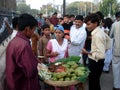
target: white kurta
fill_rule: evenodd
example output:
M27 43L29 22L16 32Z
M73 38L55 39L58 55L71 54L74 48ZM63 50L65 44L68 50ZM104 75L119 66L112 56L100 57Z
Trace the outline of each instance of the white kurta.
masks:
M11 40L15 37L18 31L14 30L13 31L11 35Z
M68 51L70 57L71 56L79 56L81 52L81 50L84 46L87 35L86 31L84 26L81 27L77 29L75 25L73 25L70 30L70 37L71 43L70 43Z

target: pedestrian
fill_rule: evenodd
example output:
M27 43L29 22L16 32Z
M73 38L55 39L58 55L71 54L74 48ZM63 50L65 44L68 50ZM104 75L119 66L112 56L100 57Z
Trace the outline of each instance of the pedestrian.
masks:
M103 72L108 73L109 73L110 65L110 64L112 60L112 53L113 43L113 39L111 39L110 47L111 45L110 49L107 50L105 55L105 59L104 63ZM112 24L113 22L111 18L107 18L105 19L104 19L102 23L103 23L103 28L102 28L104 32L105 32L108 36L111 29Z
M57 25L59 20L58 19L57 17L58 13L56 12L55 11L52 15L51 19L50 17L50 21L55 27Z
M70 30L70 43L68 51L70 57L71 56L79 56L81 52L81 50L84 46L87 35L85 28L83 24L84 24L83 20L83 16L79 15L77 17L76 15L75 21L75 25L72 26Z
M32 52L32 51L29 39L31 39L30 38L34 32L35 28L37 24L37 23L36 19L32 16L28 14L21 14L18 20L18 32L16 36L12 39L7 48L6 53L6 78L7 82L8 90L40 90L38 78L37 63L38 65L37 60Z
M37 57L38 56L37 51L37 44L40 37L40 35L36 32L34 30L34 32L31 37L30 42L31 40L31 45L33 54Z
M88 31L86 27L87 36L84 47L89 53L91 49L91 40L92 42L91 37L91 31ZM88 64L88 55L84 54L82 56L84 66L87 66Z
M97 14L92 14L88 15L85 19L86 27L89 31L93 31L91 33L92 40L91 45L91 50L89 53L86 49L82 49L82 53L84 54L88 54L89 59L88 57L88 59L89 63L87 64L89 64L88 67L90 71L89 76L89 90L101 90L100 83L100 77L103 69L105 57L105 52L110 46L110 39L107 34L106 34L100 29L99 24L99 18Z
M49 25L50 29L50 33L52 38L55 38L54 33L55 29L54 31L54 25L52 24L51 23L49 19L50 18L45 18L45 23Z
M69 15L64 15L63 19L64 17L64 23L62 25L64 29L65 38L69 40L70 40L70 36L69 32L70 34L70 29L73 24L73 22L70 22L70 20Z
M110 37L114 38L113 39L113 57L112 61L113 75L113 83L114 81L113 85L114 83L113 90L120 90L120 12L117 12L116 15L117 21L113 23L110 34Z
M39 59L39 63L42 63L47 64L48 62L48 60L46 56L46 47L48 42L51 38L50 33L50 26L48 24L44 24L42 27L42 30L43 36L39 39L38 44L38 53Z
M12 20L12 29L10 26L8 22L9 21L5 21L5 26L6 24L7 29L11 35L11 40L15 37L18 31L18 18L20 17L14 17Z

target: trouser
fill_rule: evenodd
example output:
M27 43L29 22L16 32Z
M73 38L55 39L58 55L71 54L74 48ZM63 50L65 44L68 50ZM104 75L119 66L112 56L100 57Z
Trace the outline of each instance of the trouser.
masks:
M113 74L114 88L120 88L120 55L119 57L115 56L113 56L112 64Z
M112 59L110 56L110 52L112 51L108 50L105 55L105 59L104 64L103 71L109 71L109 67Z
M98 62L97 62L94 60L89 58L88 61L89 59L89 65L88 66L90 71L89 78L89 90L101 90L100 83L100 76L101 76L104 64L104 59L98 60Z
M113 57L112 53L113 43L113 39L111 39L111 45L110 49L108 49L105 55L105 59L104 64L103 71L109 71L109 67L112 60L112 55Z

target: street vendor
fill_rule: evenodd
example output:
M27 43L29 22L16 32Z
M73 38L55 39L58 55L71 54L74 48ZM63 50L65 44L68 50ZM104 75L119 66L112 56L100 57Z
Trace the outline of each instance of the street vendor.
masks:
M48 42L47 47L47 52L46 57L47 55L50 59L49 60L50 64L51 62L55 62L56 60L60 60L59 59L68 57L68 43L67 39L64 38L64 29L61 25L57 25L55 28L55 35L56 39L52 39ZM70 90L74 90L74 86L73 88L71 85ZM59 90L59 88L55 87L55 90Z
M68 43L67 39L64 38L64 29L61 25L57 25L55 28L55 35L56 39L52 39L48 42L47 47L47 52L46 56L50 58L49 61L50 62L55 62L56 60L60 60L59 59L68 57Z

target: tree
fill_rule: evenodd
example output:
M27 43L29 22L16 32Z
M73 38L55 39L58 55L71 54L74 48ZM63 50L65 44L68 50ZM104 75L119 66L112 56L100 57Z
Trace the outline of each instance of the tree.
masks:
M81 0L80 2L74 2L67 5L67 8L66 8L66 14L74 14L74 15L78 15L78 14L85 15L86 14L86 15L89 14L91 12L91 8L92 8L92 12L95 12L96 11L96 6L94 5L94 3L91 3L91 2L82 2ZM91 7L92 6L92 7Z
M22 4L18 4L17 9L17 13L20 14L24 13L28 13L34 16L37 14L38 14L39 10L35 9L31 9L30 6L25 4L26 3L20 3Z
M56 8L52 7L52 4L46 4L48 5L43 5L41 8L40 12L46 15L47 16L51 16L53 14L51 13L58 12L58 11Z
M119 3L117 1L119 0L102 0L100 3L100 7L99 7L101 12L106 16L111 15L113 16L119 9Z

